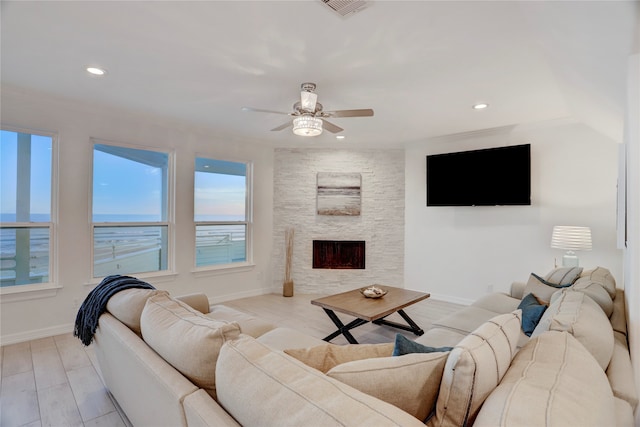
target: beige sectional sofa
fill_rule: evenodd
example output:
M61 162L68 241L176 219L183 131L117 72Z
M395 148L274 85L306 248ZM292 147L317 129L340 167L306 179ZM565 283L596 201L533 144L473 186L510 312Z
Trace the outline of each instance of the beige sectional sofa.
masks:
M627 344L624 295L605 268L579 272L567 288L537 283L533 275L527 283L513 283L510 294L494 293L434 323L416 342L431 347L451 346L450 350L392 356L395 344L335 346L292 329L276 327L262 320L219 304L210 306L204 294L173 298L163 290L129 289L111 297L93 340L105 384L134 426L314 426L342 425L347 426L445 426L608 425L631 426L638 401ZM528 293L549 304L530 337L523 333L521 323L524 309L518 307ZM559 270L554 270L544 277L551 280Z

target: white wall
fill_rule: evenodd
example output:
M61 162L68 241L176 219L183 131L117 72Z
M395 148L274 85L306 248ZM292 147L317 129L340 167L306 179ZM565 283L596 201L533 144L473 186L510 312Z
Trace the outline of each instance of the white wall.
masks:
M379 150L277 149L275 153L274 190L273 282L274 290L281 290L284 276L284 235L286 227L293 227L295 231L292 279L295 284L295 292L310 293L335 293L377 283L403 287L404 239L404 150ZM318 172L356 172L361 174L361 216L325 216L316 214L316 177ZM351 270L312 269L312 242L314 240L366 240L366 269Z
M627 319L629 334L629 344L637 389L640 390L640 255L640 54L636 54L630 57L628 72L628 102L626 127L627 165L627 245L625 252L625 291L627 307ZM635 426L640 426L640 410L636 410Z
M468 303L491 291L508 291L511 281L526 281L531 273L546 274L554 265L554 257L560 264L563 252L549 247L553 225L582 225L592 227L593 251L579 253L581 267L590 268L598 266L608 267L622 287L622 252L616 248L616 199L618 144L583 125L565 122L542 126L523 128L506 128L415 144L406 150L406 172L405 287L430 292L432 296L463 303ZM526 143L531 143L532 171L532 205L501 207L426 207L426 155Z
M82 302L92 287L90 283L90 196L92 153L91 137L112 141L175 150L176 168L176 247L176 275L147 280L158 288L166 289L173 295L200 292L206 293L213 302L268 292L271 281L271 256L273 209L273 150L259 145L235 141L204 130L193 129L187 125L133 113L87 105L2 86L2 124L26 129L56 132L59 140L59 204L57 232L58 282L62 287L56 296L25 301L10 302L4 297L0 309L0 341L5 344L71 331L77 309L77 301ZM254 162L254 215L255 229L253 253L255 266L242 271L228 271L216 274L192 273L194 262L193 187L194 159L196 154L231 160Z

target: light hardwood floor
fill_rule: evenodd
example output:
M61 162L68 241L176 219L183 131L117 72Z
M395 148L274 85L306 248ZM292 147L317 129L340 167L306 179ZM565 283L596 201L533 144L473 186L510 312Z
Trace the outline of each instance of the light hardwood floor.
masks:
M69 427L73 426L100 427L126 427L131 425L110 396L103 383L92 346L85 347L71 333L0 347L0 426L5 427L24 426L33 427L40 426ZM320 295L297 295L287 299L279 295L271 294L225 302L224 305L252 314L279 326L294 328L321 339L336 329L321 308L309 303ZM433 321L457 310L462 306L431 299L427 299L404 309L418 325L427 330ZM367 324L351 331L360 343L392 342L399 331L409 337L415 337L410 333L383 326ZM346 340L341 336L331 341L336 344L347 344ZM354 319L338 314L344 323ZM399 316L393 315L388 319L403 322Z

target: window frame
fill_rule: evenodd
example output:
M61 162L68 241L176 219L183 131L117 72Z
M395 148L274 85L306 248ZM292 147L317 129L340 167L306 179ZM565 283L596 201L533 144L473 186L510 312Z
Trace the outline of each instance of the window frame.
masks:
M216 156L210 154L196 153L192 164L194 168L192 176L193 180L193 204L194 208L192 216L194 236L193 245L192 247L193 251L192 273L210 273L249 269L254 267L253 252L253 175L254 165L252 161L241 159ZM195 221L195 178L196 170L195 166L197 159L207 159L215 161L220 161L244 164L246 169L245 182L245 221ZM196 236L198 226L206 226L209 225L246 225L245 244L245 261L220 264L214 264L201 266L197 266L197 247Z
M59 161L59 138L56 132L0 124L0 129L4 131L41 136L51 138L51 162L50 215L49 222L25 222L1 223L2 228L30 229L41 228L49 228L49 273L47 282L24 284L5 287L0 286L1 303L55 296L62 287L59 283L58 276L58 250L57 239L58 217Z
M167 265L165 270L159 270L144 272L136 272L122 273L126 275L134 275L139 278L149 278L171 276L176 276L175 264L175 150L143 145L111 141L91 137L91 165L90 169L91 183L89 187L89 200L90 248L90 271L89 284L99 283L105 276L95 276L95 228L140 227L156 226L160 227L167 226ZM93 199L95 151L95 145L105 145L136 150L141 150L167 154L168 158L167 171L166 217L164 221L118 222L94 222L93 213Z

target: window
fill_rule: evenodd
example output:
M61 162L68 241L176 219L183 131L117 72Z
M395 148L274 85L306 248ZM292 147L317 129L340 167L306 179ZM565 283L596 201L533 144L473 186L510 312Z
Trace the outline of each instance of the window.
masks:
M195 163L194 207L194 218L196 230L196 267L202 267L245 263L249 261L251 234L250 210L249 173L249 164L203 158L196 158Z
M4 287L51 282L53 258L51 251L53 238L52 206L53 160L54 140L53 136L2 130L0 134L0 239L1 250L0 255L0 286Z
M171 195L169 190L170 158L169 153L96 143L93 152L93 182L92 205L93 239L93 277L97 278L115 274L136 274L169 270L169 246L170 224L168 216Z

